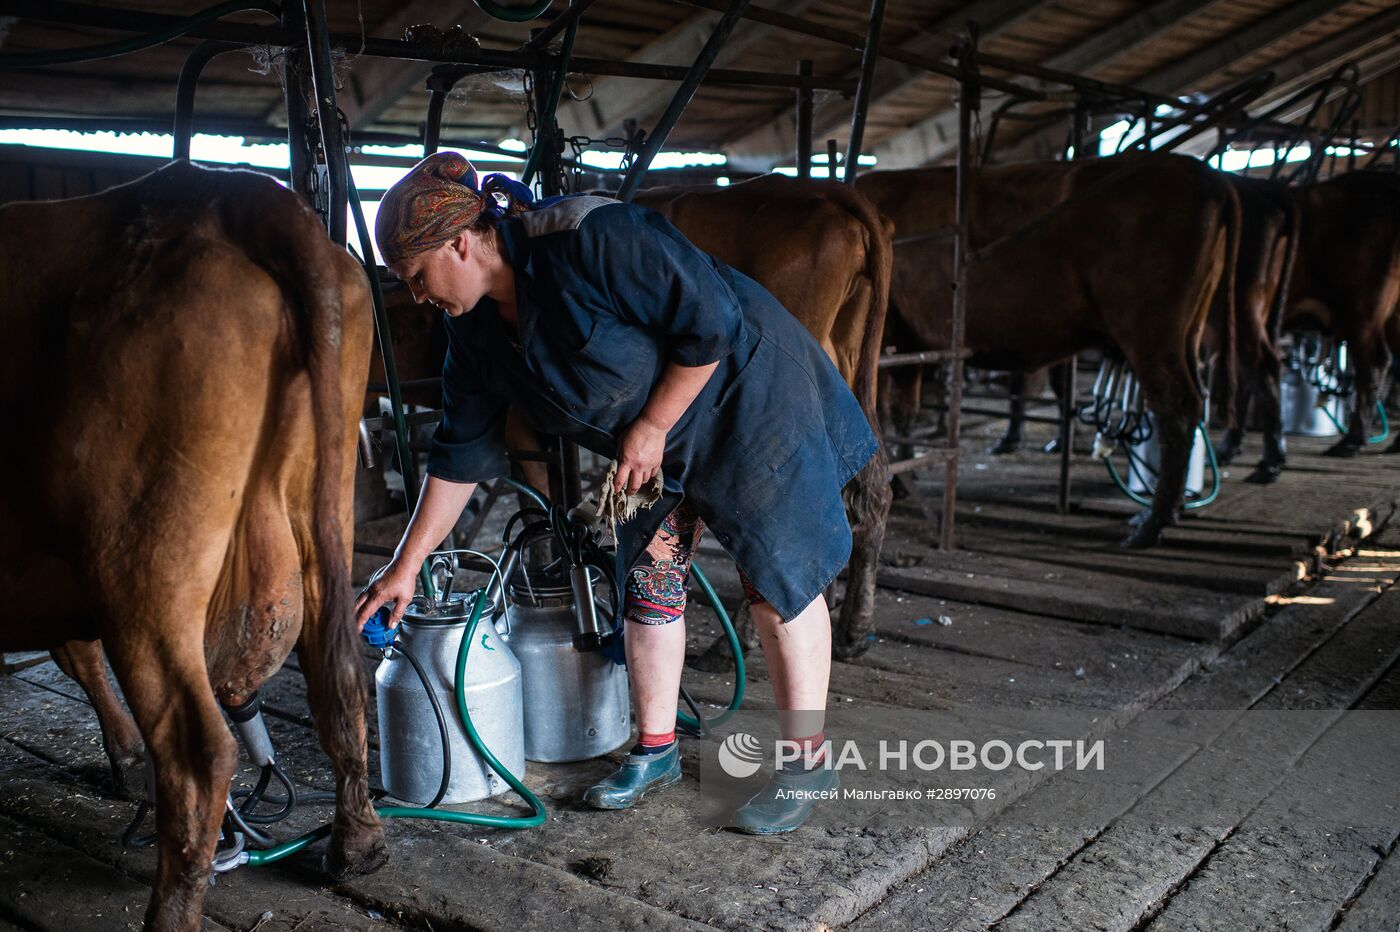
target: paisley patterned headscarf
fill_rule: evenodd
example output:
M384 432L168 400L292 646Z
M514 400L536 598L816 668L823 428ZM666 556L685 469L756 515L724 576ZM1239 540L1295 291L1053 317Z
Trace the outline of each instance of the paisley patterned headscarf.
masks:
M531 209L533 196L526 186L504 175L491 173L479 182L476 170L466 158L456 152L439 152L426 157L386 192L376 218L376 240L386 263L391 264L433 249L447 242L464 230L480 226L484 214L490 222ZM504 195L506 203L502 205L496 195Z

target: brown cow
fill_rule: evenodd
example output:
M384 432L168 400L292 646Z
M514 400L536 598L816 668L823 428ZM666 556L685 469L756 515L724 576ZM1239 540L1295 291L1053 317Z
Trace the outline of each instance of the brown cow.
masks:
M1242 377L1236 396L1235 424L1227 429L1215 451L1219 465L1228 465L1238 453L1247 426L1251 401L1257 401L1259 421L1265 425L1263 456L1246 481L1266 483L1276 480L1286 459L1280 423L1280 397L1281 359L1279 346L1284 305L1300 238L1301 214L1289 188L1281 182L1221 173L1234 188L1241 204L1241 233L1234 283L1237 366ZM1225 292L1222 288L1211 317L1218 316Z
M1164 527L1175 523L1181 504L1193 431L1201 416L1204 397L1196 366L1203 325L1219 281L1229 273L1237 245L1239 203L1228 183L1197 159L1153 153L1078 162L1011 165L981 170L971 192L969 292L965 339L973 365L1010 370L1036 369L1090 347L1117 348L1130 364L1156 417L1163 450L1162 467L1152 505L1123 545L1137 548L1156 544ZM946 240L930 237L897 245L890 312L919 337L915 349L946 348L949 334L951 250ZM875 171L859 177L857 187L893 220L900 238L949 226L953 220L954 172L950 167L907 171Z
M0 351L0 400L17 422L22 454L0 462L0 483L21 493L0 499L0 597L7 609L0 650L47 649L102 640L155 766L159 868L145 923L153 930L196 930L237 753L219 704L241 704L298 645L320 736L335 771L339 799L327 863L337 874L376 868L386 859L382 831L368 798L363 681L351 616L348 565L356 425L365 383L371 319L363 271L329 241L308 206L270 179L250 172L208 171L179 161L131 184L69 201L12 204L0 209L0 270L10 290Z
M1347 343L1355 390L1346 434L1325 452L1334 456L1353 456L1366 445L1379 377L1384 370L1386 326L1400 301L1400 174L1359 170L1308 187L1302 191L1303 230L1284 320L1285 329L1319 329Z

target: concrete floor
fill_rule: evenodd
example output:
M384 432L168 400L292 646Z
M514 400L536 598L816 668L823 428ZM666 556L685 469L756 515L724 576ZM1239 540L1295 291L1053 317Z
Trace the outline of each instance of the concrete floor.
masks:
M1188 797L1219 777L1211 755L1236 745L1228 723L1208 735L1144 744L1115 774L1121 790L1114 808L1071 822L1051 817L1074 787L1063 776L998 775L998 801L959 823L827 805L795 834L759 840L714 829L701 775L714 746L684 743L685 781L627 812L600 814L577 803L579 791L615 766L615 757L569 765L529 765L525 780L552 810L547 826L524 833L397 821L387 826L393 860L378 874L331 886L319 874L317 851L269 868L243 868L218 880L206 902L206 928L266 932L379 929L666 928L1148 930L1396 929L1400 919L1400 815L1395 811L1350 827L1278 826L1261 804L1325 772L1344 710L1400 709L1400 515L1399 460L1371 452L1345 462L1321 458L1319 441L1292 441L1290 467L1276 486L1245 486L1238 466L1217 503L1184 522L1157 551L1124 554L1115 547L1133 507L1113 492L1098 464L1076 457L1074 512L1054 512L1055 460L1040 453L965 457L958 512L959 551L939 554L926 510L939 494L930 482L896 505L885 550L875 638L863 658L833 669L830 735L878 726L915 729L939 716L1062 713L1112 743L1191 710L1299 711L1268 755L1245 759L1237 792L1246 803L1232 819L1134 818ZM0 680L0 929L138 929L155 866L153 851L123 852L117 838L135 810L110 789L95 720L75 684L45 662ZM328 790L326 765L309 728L304 683L292 663L264 691L279 756L305 786ZM686 684L702 701L725 702L733 677L687 671ZM752 655L747 703L756 710L774 707L764 664ZM702 561L732 598L735 582L714 553ZM313 807L275 830L283 838L319 820ZM704 614L689 631L695 653L715 635ZM985 447L995 426L973 424L966 448ZM471 808L505 813L519 809L505 798Z

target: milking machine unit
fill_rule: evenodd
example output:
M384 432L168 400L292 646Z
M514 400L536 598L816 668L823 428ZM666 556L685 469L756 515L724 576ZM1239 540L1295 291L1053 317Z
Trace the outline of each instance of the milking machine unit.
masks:
M1106 354L1095 379L1090 399L1079 407L1078 416L1081 421L1094 427L1096 431L1092 456L1103 461L1115 486L1136 503L1149 508L1156 485L1161 453L1154 414L1147 409L1141 386L1125 360ZM1196 427L1187 473L1185 509L1203 508L1214 501L1220 489L1219 471L1203 419ZM1113 455L1119 447L1123 450L1129 468L1126 483L1114 462ZM1203 496L1205 470L1208 465L1211 475L1211 490Z
M523 509L507 520L500 561L480 551L450 550L433 554L422 577L428 592L416 596L396 628L385 628L386 606L363 629L365 640L384 655L375 676L382 787L375 810L384 818L420 818L506 828L534 828L548 819L544 804L520 781L527 761L562 762L597 757L619 748L630 736L630 706L613 551L604 545L586 504L567 514L530 487L515 484L539 505ZM300 793L279 764L255 694L240 706L224 709L260 776L254 788L233 791L228 798L223 833L213 861L216 874L242 865L274 863L331 834L328 824L280 845L259 827L285 819L299 803L334 801L333 792ZM728 709L706 720L683 687L680 693L694 715L677 715L680 731L700 735L741 707L745 674L739 639L715 591L698 566L691 565L696 581L723 625L736 661L735 687ZM532 808L527 816L496 816L436 808L494 797L511 788ZM454 593L453 580L465 557L492 574L485 588ZM136 835L150 807L145 801L122 839L129 847L154 843L154 837ZM267 794L274 779L285 795ZM258 812L263 803L278 807L273 812ZM389 799L414 805L388 805Z
M1312 437L1329 437L1345 433L1346 401L1355 391L1355 380L1349 364L1347 343L1313 332L1301 332L1293 335L1292 345L1287 353L1281 379L1281 420L1285 434ZM1389 437L1388 417L1382 401L1377 399L1376 408L1381 430L1377 435L1367 438L1368 443L1379 444Z

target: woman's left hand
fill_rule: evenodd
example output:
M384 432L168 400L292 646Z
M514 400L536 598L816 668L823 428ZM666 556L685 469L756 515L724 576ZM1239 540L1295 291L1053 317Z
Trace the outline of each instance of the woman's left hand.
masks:
M624 431L619 441L615 489L634 493L659 472L665 448L667 432L639 417Z

